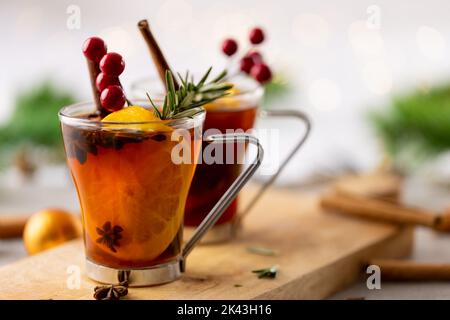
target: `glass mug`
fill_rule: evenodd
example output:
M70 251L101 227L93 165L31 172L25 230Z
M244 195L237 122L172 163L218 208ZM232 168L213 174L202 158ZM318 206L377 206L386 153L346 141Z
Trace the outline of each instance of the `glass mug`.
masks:
M263 150L257 139L247 134L212 135L206 138L208 144L249 143L257 147L257 158L236 179L224 193L200 224L191 238L183 247L183 224L185 204L201 148L202 127L205 116L204 111L190 118L182 118L173 120L123 123L115 122L102 122L93 115L96 109L94 103L81 103L62 108L59 115L68 165L77 190L82 213L84 240L86 256L86 273L91 279L105 283L116 283L122 280L125 271L130 286L140 286L160 284L176 280L184 270L186 258L198 242L220 217L262 162ZM172 150L181 143L190 151L188 161L178 162L173 160ZM147 102L138 101L137 105L146 106ZM174 140L173 132L181 132Z
M261 111L260 108L264 92L263 87L248 77L237 76L230 80L235 86L235 91L232 95L224 97L204 106L206 110L206 118L203 128L205 132L216 130L221 133L225 133L228 129L247 131L253 129L257 116L268 117L286 117L300 120L305 126L306 130L304 134L273 175L266 181L244 209L238 212L238 197L233 201L212 229L203 239L202 243L213 243L226 241L234 237L239 229L241 219L247 214L267 189L276 179L285 167L307 139L311 128L310 120L304 113L293 110L273 110ZM185 227L187 235L194 231L224 192L232 183L244 168L239 159L230 164L224 164L215 163L211 164L201 163L197 166L188 196L185 211ZM146 94L146 89L151 88L151 94L160 94L163 90L159 79L144 79L134 83L131 88L133 95L137 98L144 98ZM203 144L202 149L207 145Z

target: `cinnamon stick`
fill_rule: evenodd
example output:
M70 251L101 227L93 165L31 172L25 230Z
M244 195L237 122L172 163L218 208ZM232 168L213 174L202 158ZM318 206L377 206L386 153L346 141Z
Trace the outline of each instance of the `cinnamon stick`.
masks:
M412 261L380 259L381 260L373 260L368 263L371 265L376 265L380 267L382 280L395 281L450 281L450 264L446 263L414 262Z
M144 19L138 22L138 27L148 47L153 60L158 72L160 79L166 87L165 75L167 70L171 71L173 75L173 73L170 68L164 56L153 35L150 30L150 28L147 20ZM173 76L174 86L176 90L180 87L175 76Z
M342 193L337 192L327 194L323 196L320 203L322 208L338 212L344 214L386 222L392 223L412 225L420 225L446 232L450 231L450 208L440 214L423 209L413 208L403 206L389 202L356 195L351 195L347 193Z
M93 94L94 102L99 113L99 114L104 115L102 114L106 111L102 108L101 104L100 99L100 94L96 86L96 79L100 71L99 67L97 63L86 58L88 69L90 79L92 94Z
M28 215L0 215L0 239L5 239L21 237L26 223L29 217Z
M402 181L402 178L391 174L378 172L362 176L357 175L345 177L332 185L333 190L339 193L346 193L346 194L363 196L375 199L397 203L399 199Z
M341 213L388 222L403 224L421 225L434 228L436 224L436 214L426 210L405 207L395 204L387 202L354 195L331 193L321 198L321 206L326 209L336 210Z

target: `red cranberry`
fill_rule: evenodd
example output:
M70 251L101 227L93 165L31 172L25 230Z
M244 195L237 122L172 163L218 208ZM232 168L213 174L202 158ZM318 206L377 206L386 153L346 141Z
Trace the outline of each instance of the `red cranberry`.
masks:
M109 76L102 72L97 76L96 81L96 86L99 91L100 92L101 92L107 88L107 87L112 85L116 85L120 86L120 82L118 78L119 77Z
M107 110L111 112L117 111L123 107L126 101L126 99L123 90L120 86L116 85L113 85L109 86L101 92L100 99L101 105Z
M100 61L100 70L107 75L112 76L118 76L124 71L125 65L124 61L121 55L117 53L113 52L112 52L103 56L103 57Z
M251 30L249 35L249 39L252 44L259 44L263 42L264 40L264 33L262 29L257 27Z
M86 39L83 45L82 50L85 57L92 61L97 62L99 62L104 55L106 54L107 50L106 44L104 42L101 38L97 37L92 37L87 39Z
M231 38L224 40L224 42L222 44L222 50L227 56L231 56L235 54L237 52L238 46L237 42L233 39L229 39Z
M262 63L261 64L257 64L252 67L251 72L251 76L256 80L261 83L265 83L271 80L272 76L271 70L270 69L266 64Z
M250 74L250 72L253 66L254 66L254 62L252 58L247 56L247 57L242 58L240 62L240 70L248 74Z
M261 54L257 51L252 51L247 54L247 57L250 57L253 61L254 64L259 64L263 62L263 58Z

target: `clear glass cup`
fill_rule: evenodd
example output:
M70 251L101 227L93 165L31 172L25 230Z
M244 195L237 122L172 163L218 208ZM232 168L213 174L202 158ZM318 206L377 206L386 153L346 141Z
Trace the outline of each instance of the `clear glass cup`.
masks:
M126 271L128 281L131 286L150 285L172 281L178 278L184 269L185 259L195 245L220 217L225 209L260 165L263 152L257 139L249 135L216 135L209 138L207 143L228 143L232 141L244 141L258 146L258 155L255 161L233 182L199 225L195 234L183 247L183 223L186 200L201 149L202 127L206 112L199 113L192 117L173 120L125 123L113 122L102 122L94 115L95 107L91 102L64 107L59 114L68 164L76 187L82 212L86 258L86 271L89 277L100 282L117 283ZM180 147L189 155L178 158ZM145 106L149 102L139 101L136 105Z
M237 76L228 80L236 87L231 95L217 100L212 103L205 105L206 116L203 128L206 137L211 133L225 133L229 130L248 132L246 131L253 129L256 120L259 116L280 117L294 118L300 120L306 129L300 140L296 144L293 149L281 163L278 170L271 176L245 208L239 210L238 197L233 201L211 231L204 237L203 242L211 243L227 241L233 237L239 228L240 222L267 189L276 179L287 164L307 139L310 129L310 121L304 113L294 110L271 110L261 111L261 105L264 92L263 87L249 77ZM202 163L198 164L188 196L185 211L185 223L187 234L191 233L201 222L221 196L241 172L243 168L241 161L234 156L236 160L229 164L223 163ZM161 95L164 89L159 79L148 78L137 81L132 85L131 90L135 98L145 98L146 92ZM237 144L232 152L236 155L236 150L241 147ZM207 146L203 142L202 151ZM225 159L227 150L223 150Z

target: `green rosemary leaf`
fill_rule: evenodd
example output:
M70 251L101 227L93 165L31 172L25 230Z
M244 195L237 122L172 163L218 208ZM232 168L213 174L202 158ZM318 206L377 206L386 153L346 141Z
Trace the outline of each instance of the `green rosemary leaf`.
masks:
M248 247L247 250L248 252L260 255L269 256L273 256L277 255L277 252L271 249L262 247Z
M188 82L189 78L189 71L186 71L185 82L185 83L189 83L189 80Z
M199 107L191 109L189 109L178 113L173 116L173 119L181 118L186 117L192 118L197 114L203 112L203 108Z
M183 87L185 87L187 82L185 80L179 72L177 72L177 75L182 84Z
M167 89L168 93L173 92L175 92L175 87L173 77L170 71L168 70L167 69L165 74Z
M252 273L254 273L258 275L258 278L267 278L272 279L276 277L278 271L278 267L277 266L273 266L269 268L260 269L256 270L252 270Z
M199 88L203 86L207 79L212 69L212 67L210 67L205 74L201 79L197 85L195 86Z
M175 108L175 103L173 93L172 91L168 91L167 96L168 100L168 104L170 107L170 111L173 112Z
M180 110L184 110L188 108L191 106L194 98L194 93L192 92L188 92L183 99L180 104Z
M199 93L210 93L226 91L232 88L232 85L226 84L219 84L221 85L215 84L217 85L208 85L199 90Z
M192 103L191 107L196 108L194 107L199 107L212 102L222 97L227 96L225 95L227 94L216 97L208 99L205 99L201 101Z
M151 104L154 109L156 115L161 119L162 119L162 115L157 107L154 103L153 101L147 91L146 94L146 95L149 100Z
M167 119L168 117L168 112L170 111L168 107L168 101L167 96L165 96L163 106L163 118L161 119Z
M217 77L216 75L216 79L215 77L211 82L216 83L222 80L226 77L227 73L226 69L225 71L224 69Z

